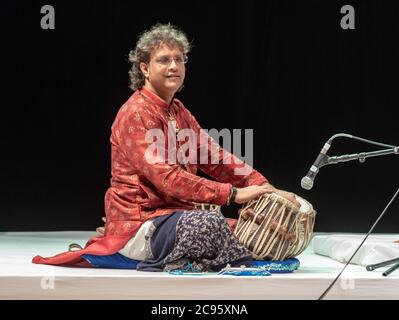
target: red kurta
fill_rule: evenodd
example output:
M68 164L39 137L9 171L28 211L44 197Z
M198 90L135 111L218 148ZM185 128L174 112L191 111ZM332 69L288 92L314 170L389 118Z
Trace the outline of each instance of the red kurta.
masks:
M241 187L264 184L268 180L251 167L247 175L236 175L235 169L242 168L243 164L235 156L221 148L214 149L216 142L212 139L200 139L201 128L194 117L179 100L173 99L170 105L149 90L142 88L134 93L120 109L113 124L111 137L112 159L112 172L111 185L105 196L105 208L107 220L104 237L90 239L83 250L75 252L67 252L48 258L37 256L33 259L33 263L85 265L81 254L109 255L119 251L146 220L179 210L194 209L194 203L210 203L220 205L225 205L232 186ZM168 123L170 114L173 114L179 129L191 129L195 136L197 152L196 163L180 164L176 155L176 149L184 154L184 148L179 148L186 142L177 143L177 147L168 153ZM166 140L161 154L165 160L150 164L146 158L150 145L155 145L145 137L149 129L157 129L165 135ZM219 182L199 177L196 173L199 169ZM206 146L209 150L208 154L200 153ZM223 159L229 158L230 164L223 163ZM169 131L173 137L175 132ZM176 162L171 161L176 157Z

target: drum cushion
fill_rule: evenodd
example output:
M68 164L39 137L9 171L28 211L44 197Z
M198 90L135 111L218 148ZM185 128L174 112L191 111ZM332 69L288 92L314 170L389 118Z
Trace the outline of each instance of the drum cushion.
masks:
M281 261L272 261L258 260L254 260L251 265L251 267L256 267L267 270L271 273L290 273L298 269L300 265L299 259L295 258L291 258Z

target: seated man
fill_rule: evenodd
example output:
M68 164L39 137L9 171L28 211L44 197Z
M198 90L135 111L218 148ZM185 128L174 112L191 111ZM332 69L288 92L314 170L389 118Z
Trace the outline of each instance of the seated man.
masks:
M274 188L264 176L222 148L202 130L194 117L174 95L182 88L185 76L185 66L190 45L184 33L171 25L158 24L142 34L138 39L135 49L130 52L129 59L132 64L130 72L131 88L135 91L120 109L112 126L111 142L112 152L112 174L111 185L105 196L106 223L104 233L101 237L92 238L83 249L73 252L66 252L50 258L34 257L34 263L70 265L85 265L84 255L110 255L118 252L126 257L140 261L138 270L164 271L180 268L188 262L195 265L197 271L218 270L228 263L233 264L251 260L251 253L238 242L222 214L209 205L221 206L232 203L244 203L256 198L262 194L275 192L299 206L293 194ZM183 147L181 132L193 134L188 150ZM198 169L218 181L206 179L196 175ZM195 205L207 204L206 210ZM245 174L237 173L244 167Z

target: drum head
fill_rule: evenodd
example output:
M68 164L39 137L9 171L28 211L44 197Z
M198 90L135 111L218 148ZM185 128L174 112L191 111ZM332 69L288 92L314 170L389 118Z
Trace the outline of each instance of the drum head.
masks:
M300 197L297 195L295 195L296 199L300 204L301 205L300 210L299 208L300 213L307 214L311 213L313 210L312 205L304 199Z

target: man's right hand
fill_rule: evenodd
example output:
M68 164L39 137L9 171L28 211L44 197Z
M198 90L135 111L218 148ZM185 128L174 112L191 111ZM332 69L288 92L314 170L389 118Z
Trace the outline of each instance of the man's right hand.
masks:
M237 188L237 193L234 202L238 204L246 203L247 202L254 199L263 194L268 193L272 193L276 190L271 188L273 187L264 185L260 186L252 185L254 186L250 186L243 188Z

